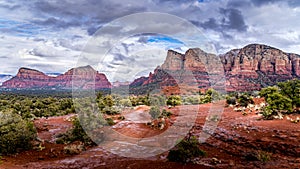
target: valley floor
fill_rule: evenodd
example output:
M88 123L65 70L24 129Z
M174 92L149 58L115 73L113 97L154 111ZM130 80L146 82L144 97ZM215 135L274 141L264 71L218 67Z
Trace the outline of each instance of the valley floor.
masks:
M235 111L230 107L225 107L220 120L216 129L206 141L200 145L201 149L206 151L207 156L199 159L192 164L183 164L172 162L168 162L166 158L168 152L156 156L142 159L122 157L111 153L100 146L92 147L76 155L66 155L63 150L65 145L54 144L54 135L58 133L62 133L68 130L72 125L69 119L74 115L38 119L34 122L39 133L38 135L41 140L44 140L41 149L37 150L26 151L13 156L4 156L0 165L0 169L13 169L17 168L40 169L56 169L95 168L120 169L124 168L163 169L168 169L219 168L286 168L299 168L300 164L300 124L292 123L285 118L282 120L257 120L261 118L255 111L251 112L247 112L247 115ZM175 113L170 120L176 121L176 111L180 108L186 111L184 114L188 116L188 112L199 112L194 126L191 131L191 135L199 136L202 131L204 123L207 121L207 116L212 104L204 104L200 105L185 105L169 109ZM146 137L161 133L162 131L158 129L153 129L141 123L131 124L131 128L124 124L122 128L119 122L114 129L130 137ZM259 152L261 156L261 160L257 160L254 156ZM262 99L255 99L256 104L260 103ZM126 118L134 117L129 113ZM297 115L290 115L294 119ZM126 120L121 123L126 123Z

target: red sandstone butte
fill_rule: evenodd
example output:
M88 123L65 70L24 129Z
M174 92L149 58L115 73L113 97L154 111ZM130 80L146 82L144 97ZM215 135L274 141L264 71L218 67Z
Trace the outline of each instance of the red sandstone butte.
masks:
M90 66L85 66L83 67L73 68L69 70L65 73L56 77L47 76L47 75L37 70L26 68L20 68L16 76L7 81L3 83L1 87L4 88L28 89L36 88L41 89L41 88L58 89L71 89L73 82L74 86L82 89L91 89L95 88L96 89L111 88L111 84L103 73L99 73Z
M130 86L134 87L151 85L156 84L161 87L166 86L173 86L183 84L200 88L219 87L224 88L228 91L248 91L259 90L264 87L276 84L277 82L289 80L295 78L300 78L300 56L296 54L286 53L278 49L266 45L258 44L251 44L239 49L234 49L222 55L218 55L207 53L198 48L189 49L183 54L177 52L172 50L168 51L166 59L162 65L157 67L148 77L142 77L134 81Z

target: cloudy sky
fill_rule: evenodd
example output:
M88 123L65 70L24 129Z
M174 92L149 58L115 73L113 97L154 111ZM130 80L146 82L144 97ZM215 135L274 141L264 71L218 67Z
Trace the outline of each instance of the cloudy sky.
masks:
M191 47L200 47L209 52L221 54L233 48L240 48L250 43L262 43L279 48L287 52L300 53L300 1L296 0L183 0L75 0L36 0L26 1L0 0L0 60L1 64L0 74L15 74L20 67L28 67L40 70L44 72L55 72L62 73L78 65L91 64L89 58L98 57L96 67L99 71L109 74L110 81L121 80L130 80L135 76L143 75L159 65L164 59L167 49L174 49L182 52ZM164 13L159 17L151 15L137 15L142 12L155 12ZM199 31L189 34L189 29L182 35L187 24L189 28L195 26ZM189 42L188 38L198 41L199 45ZM128 17L133 15L137 18ZM105 57L98 56L105 54ZM185 22L189 22L192 26Z

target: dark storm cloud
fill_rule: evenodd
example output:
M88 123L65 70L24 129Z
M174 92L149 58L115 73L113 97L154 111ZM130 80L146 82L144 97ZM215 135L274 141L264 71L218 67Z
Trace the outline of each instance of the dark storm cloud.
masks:
M251 2L256 6L266 5L269 4L274 3L279 1L277 0L252 0ZM282 0L278 0L280 1Z
M100 27L95 26L91 26L93 27L90 27L87 29L88 35L92 35L100 28L102 27L98 26Z
M175 6L175 4L186 3L190 3L195 2L198 0L154 0L154 2L158 4L165 3L173 3ZM202 0L203 1L199 1L200 2L204 1Z
M246 0L230 0L232 1L228 1L227 6L227 7L234 8L246 8L250 6L251 4L251 0L250 2Z
M232 8L226 9L222 8L221 7L220 12L224 16L222 20L222 27L224 27L228 29L231 29L236 30L242 32L247 30L247 25L245 23L242 13L237 9Z
M60 27L77 26L87 27L87 34L92 35L98 29L100 25L107 22L119 17L130 14L138 12L146 11L146 8L141 4L127 5L127 3L117 3L113 1L96 0L82 1L81 0L77 1L68 1L63 0L59 1L39 1L34 3L33 7L36 13L38 13L43 16L48 16L49 18L41 22L35 22L43 25L46 24Z
M76 21L69 21L67 22L61 19L57 19L53 17L49 18L45 20L37 20L33 21L33 23L45 26L55 26L55 28L64 28L76 26L80 26L81 25L80 22Z
M46 42L46 39L40 38L34 38L33 41L38 42Z
M246 32L248 27L245 22L244 19L244 18L240 10L232 8L225 9L220 7L219 12L221 15L221 17L211 18L210 17L207 21L201 22L203 23L196 21L192 21L194 24L199 26L205 29L210 29L219 32L221 32L224 38L231 38L231 36L225 32L229 30L234 30L240 32Z
M300 1L298 0L251 0L253 1L249 1L255 6L261 7L260 6L273 4L280 3L285 3L289 5L289 6L293 8L294 7L296 7L300 6Z
M200 23L196 21L195 21L192 23L197 24L201 26L205 29L210 29L214 30L219 31L221 26L215 18L209 18L208 20L202 23Z
M20 5L0 5L0 8L5 8L10 10L14 10L19 8L22 6Z

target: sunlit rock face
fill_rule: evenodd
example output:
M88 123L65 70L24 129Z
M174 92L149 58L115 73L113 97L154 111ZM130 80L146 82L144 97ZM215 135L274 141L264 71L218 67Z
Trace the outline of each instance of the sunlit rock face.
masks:
M72 89L72 85L82 89L96 89L111 88L111 84L103 73L99 73L90 66L85 66L83 67L73 68L63 74L56 77L49 76L37 70L26 68L20 68L16 76L7 81L2 84L2 88L14 88L25 89L38 88L36 89L43 88L69 89Z
M205 88L222 86L223 82L227 91L248 91L259 90L263 87L276 84L278 82L300 77L300 56L296 54L286 53L278 49L266 45L256 44L250 44L241 49L234 49L224 54L217 56L216 55L207 53L198 48L188 49L185 54L182 54L172 50L168 50L166 59L162 65L157 67L148 77L143 77L135 80L130 86L133 87L143 87L156 85L156 87L173 86L184 84L190 86L196 86L199 88Z
M299 61L300 57L296 54L286 53L278 49L269 46L258 44L253 44L243 47L245 48L232 50L223 55L220 56L223 64L226 75L227 81L227 90L232 91L245 91L258 90L263 87L276 84L278 82L300 77L299 72Z

